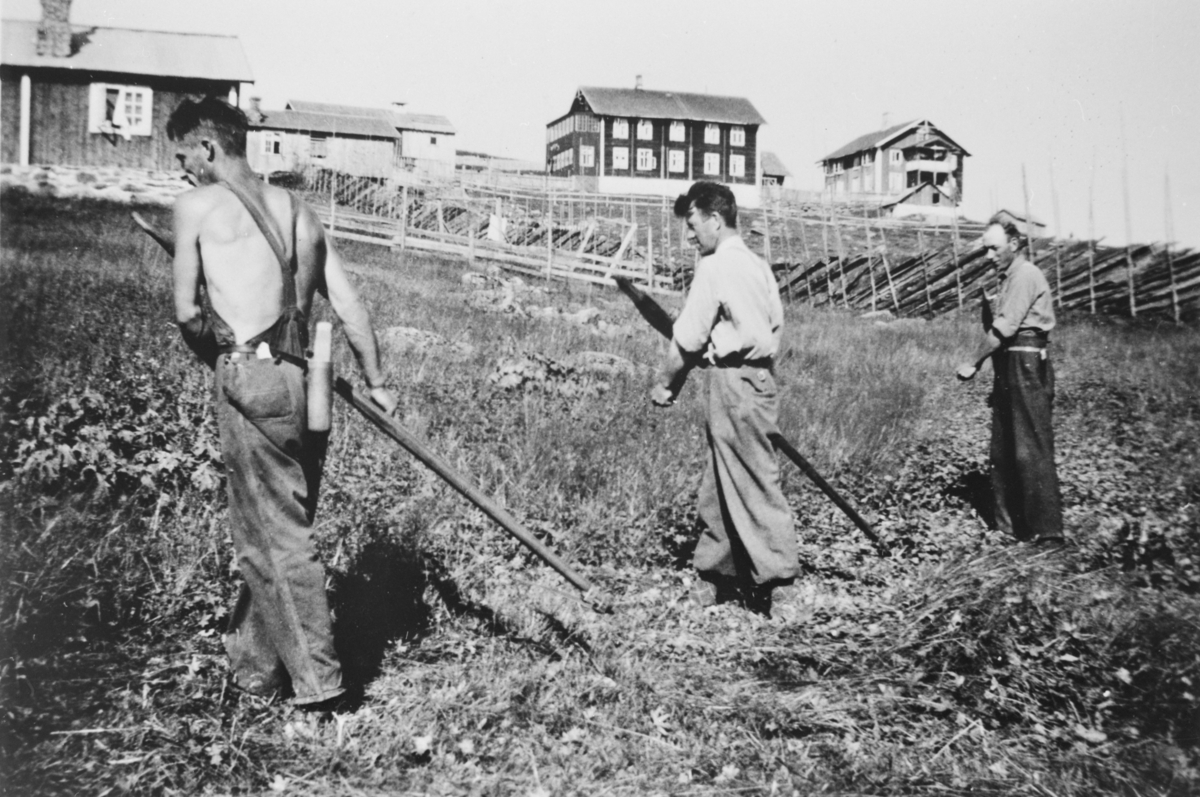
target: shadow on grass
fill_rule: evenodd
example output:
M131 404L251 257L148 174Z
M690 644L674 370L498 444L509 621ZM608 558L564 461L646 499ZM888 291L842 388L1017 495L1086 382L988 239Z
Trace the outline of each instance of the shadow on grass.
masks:
M978 471L972 471L962 475L956 484L946 491L946 495L966 502L984 522L989 529L996 530L995 508L991 490L991 484L989 476L986 472Z
M452 613L461 617L470 617L479 622L486 633L532 648L545 655L559 655L562 647L573 647L590 656L592 648L580 634L552 614L538 610L545 633L543 638L532 637L521 628L519 623L490 607L466 597L444 567L434 560L426 559L430 583Z
M348 682L363 686L378 676L387 650L398 639L420 638L429 632L431 609L421 600L427 584L426 567L419 552L393 541L377 541L365 547L344 574L335 575L331 599L336 616L335 645Z

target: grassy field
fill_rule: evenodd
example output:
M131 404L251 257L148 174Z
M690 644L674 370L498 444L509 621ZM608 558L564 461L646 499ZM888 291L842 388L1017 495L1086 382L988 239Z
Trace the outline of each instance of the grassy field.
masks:
M482 287L463 280L468 264L350 245L343 248L383 338L402 421L616 599L615 615L594 615L562 580L349 409L339 404L317 524L346 672L367 686L363 708L320 725L282 703L246 697L229 688L220 636L235 590L208 374L186 354L171 319L169 263L115 205L48 200L10 191L3 194L0 375L0 650L2 794L504 794L533 795L867 794L1190 795L1200 789L1200 343L1198 331L1072 317L1055 337L1059 458L1072 549L1049 557L1006 541L979 520L986 463L989 375L961 386L951 376L979 342L975 317L882 324L790 306L780 373L783 433L870 518L894 552L886 560L789 464L783 487L796 512L804 574L798 590L769 620L727 605L700 610L687 601L704 431L697 383L667 412L649 406L646 386L663 344L614 290L518 286L508 312L485 312ZM404 345L400 326L440 336L435 346ZM576 323L562 315L591 307L604 323ZM348 348L338 341L339 372L355 375Z

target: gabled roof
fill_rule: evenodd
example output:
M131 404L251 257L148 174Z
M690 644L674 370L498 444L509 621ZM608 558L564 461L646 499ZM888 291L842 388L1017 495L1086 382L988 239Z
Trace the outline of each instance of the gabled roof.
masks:
M435 115L392 112L391 116L394 126L402 130L408 130L449 134L455 134L456 130L446 117Z
M389 121L377 117L355 116L314 113L291 110L278 110L274 111L263 111L263 119L257 122L251 121L249 126L253 129L286 130L293 131L326 133L334 135L369 137L395 140L399 138L399 134Z
M761 125L767 122L746 98L682 92L672 92L617 88L581 87L579 91L596 115L700 121L752 125Z
M303 100L289 100L285 107L290 110L340 116L377 118L389 122L393 127L404 130L453 134L457 131L446 117L427 114L415 114L384 108L365 107L315 102Z
M763 174L772 175L781 175L786 177L791 175L782 162L773 152L763 152L761 158L761 165Z
M238 82L253 82L253 76L240 41L236 36L153 31L72 25L72 54L67 57L37 55L37 21L4 19L0 39L0 63L6 66L57 68L95 72L111 72L150 76L183 77Z
M823 163L832 160L852 155L862 151L879 147L923 124L935 129L937 127L925 119L916 119L860 136L821 159L818 163ZM962 152L967 157L969 153L938 128L939 135Z

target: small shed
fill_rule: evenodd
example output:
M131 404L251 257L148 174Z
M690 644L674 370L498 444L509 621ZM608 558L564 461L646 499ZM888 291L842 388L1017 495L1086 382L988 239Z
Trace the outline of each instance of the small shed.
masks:
M1016 213L1007 209L1002 209L993 215L993 219L1001 223L1012 222L1023 235L1035 237L1043 237L1046 233L1047 225L1036 217L1030 214L1027 222L1025 212Z
M761 161L761 166L763 185L772 185L783 187L786 178L791 176L789 172L776 154L768 151L763 151Z
M0 159L3 163L126 167L163 170L175 168L175 148L165 132L168 116L183 99L215 95L237 102L241 84L254 80L238 37L72 25L69 20L70 0L43 0L41 21L3 20L0 49Z

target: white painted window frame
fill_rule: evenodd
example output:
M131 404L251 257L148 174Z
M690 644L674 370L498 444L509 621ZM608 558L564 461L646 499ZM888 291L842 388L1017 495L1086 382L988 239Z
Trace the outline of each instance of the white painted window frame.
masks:
M615 170L628 170L629 166L629 147L613 147L612 152L612 168Z
M707 175L720 175L720 157L719 153L704 153L703 173Z
M629 125L628 120L618 119L613 121L612 130L612 136L614 140L619 139L627 140L629 137Z
M129 138L133 136L151 136L153 132L153 90L145 86L105 83L91 83L89 89L88 132L98 134L114 134ZM141 120L136 123L129 122L126 117L126 107L132 93L141 97L143 112ZM117 99L110 118L107 106L107 96L110 89L117 90Z

